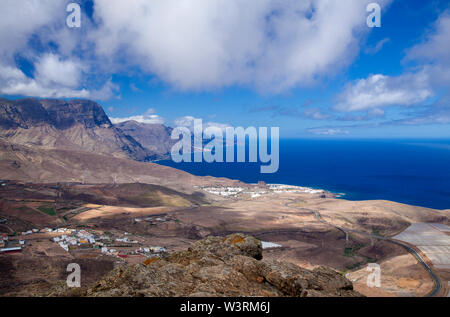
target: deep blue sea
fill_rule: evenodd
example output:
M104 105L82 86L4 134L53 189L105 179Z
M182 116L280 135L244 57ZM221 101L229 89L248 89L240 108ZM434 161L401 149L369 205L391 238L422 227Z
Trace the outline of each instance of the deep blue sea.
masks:
M286 139L280 141L280 164L278 172L274 174L260 174L260 163L175 163L171 161L161 161L160 164L174 167L202 177L207 175L235 179L250 183L255 183L261 180L270 183L275 183L304 186L323 189L336 193L344 193L343 199L356 200L380 199L439 209L450 209L450 140L322 140L298 140Z

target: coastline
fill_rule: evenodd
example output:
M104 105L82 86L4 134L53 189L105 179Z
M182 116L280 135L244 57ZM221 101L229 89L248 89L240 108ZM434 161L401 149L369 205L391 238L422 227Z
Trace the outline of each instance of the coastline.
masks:
M336 197L354 201L375 200L386 200L411 205L442 210L450 209L450 153L447 148L411 144L402 140L320 140L280 139L280 168L276 174L261 174L259 170L259 164L249 163L175 163L170 160L159 161L158 164L172 167L199 176L222 177L241 181L247 183L257 183L261 181L273 184L284 184L325 190L336 195ZM422 141L421 143L435 143Z

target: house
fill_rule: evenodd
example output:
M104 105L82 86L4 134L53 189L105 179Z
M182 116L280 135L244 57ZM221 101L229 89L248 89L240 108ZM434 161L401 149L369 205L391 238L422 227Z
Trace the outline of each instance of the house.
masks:
M162 253L166 252L166 249L163 247L150 247L150 251L154 253Z
M59 242L59 244L64 250L68 252L69 250L69 246L63 242Z

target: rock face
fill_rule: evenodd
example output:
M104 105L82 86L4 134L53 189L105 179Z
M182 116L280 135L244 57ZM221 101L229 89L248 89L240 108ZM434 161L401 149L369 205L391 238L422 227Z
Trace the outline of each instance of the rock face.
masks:
M0 99L0 137L12 143L36 147L60 149L111 155L122 158L129 158L139 161L147 161L157 158L157 153L149 150L144 147L137 141L112 124L102 107L93 101L85 100L40 100L32 98L12 101L5 99Z
M166 155L170 152L172 147L177 141L171 139L172 128L164 126L163 124L154 124L140 123L132 120L115 124L120 129L127 135L131 136L143 146L152 152L161 155Z
M292 297L315 296L361 296L353 288L352 283L340 274L330 269L321 268L310 271L289 263L266 260L262 259L262 249L260 241L252 237L240 234L235 234L225 237L209 237L196 243L186 251L176 252L162 259L158 258L147 260L143 263L128 267L119 267L115 269L102 279L85 290L78 290L76 294L72 293L66 293L62 295L93 296L157 296L161 297L184 296L288 296Z

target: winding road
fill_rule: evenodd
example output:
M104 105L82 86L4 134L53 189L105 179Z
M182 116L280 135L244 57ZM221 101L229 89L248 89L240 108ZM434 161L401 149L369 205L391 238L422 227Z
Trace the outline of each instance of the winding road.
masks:
M351 232L366 236L372 238L370 239L375 239L384 240L400 246L405 249L415 257L418 261L427 271L430 275L434 283L434 289L426 296L431 297L436 296L440 290L442 286L440 280L430 267L418 252L414 249L408 245L404 243L397 240L369 233L347 228L342 227L329 223L322 219L321 214L317 211L312 211L312 212L318 221L329 226L331 226L345 233L346 235ZM288 202L286 206L291 208L293 207L288 206L289 204Z

